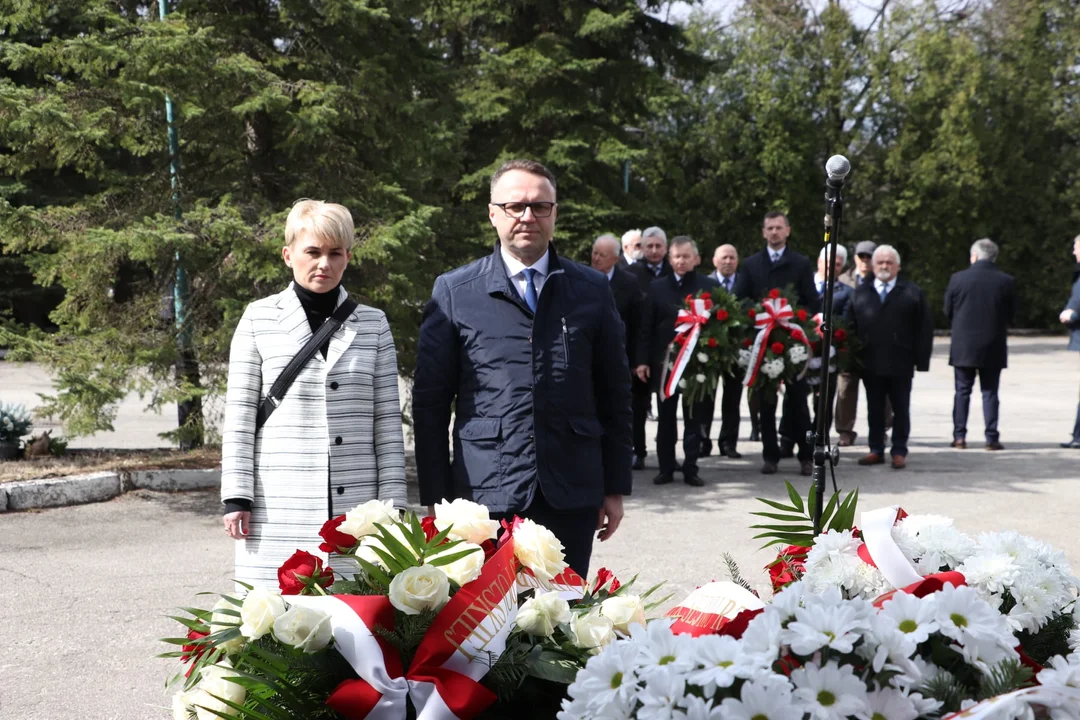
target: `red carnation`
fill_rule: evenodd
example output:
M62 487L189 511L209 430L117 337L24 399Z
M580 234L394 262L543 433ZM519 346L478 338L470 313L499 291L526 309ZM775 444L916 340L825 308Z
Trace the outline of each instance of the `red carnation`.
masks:
M779 593L783 588L799 579L804 574L804 562L809 550L807 547L793 545L785 548L778 556L776 560L767 566L774 593Z
M833 338L838 342L843 342L847 339L847 334L845 330L841 329L837 329L834 333Z
M784 347L783 343L779 342L774 342L771 346L772 352L777 355L781 355L784 351Z
M190 644L186 644L182 646L181 662L192 662L185 673L185 677L189 677L195 668L196 663L203 654L208 650L210 646L201 643L193 642ZM192 641L197 641L208 636L209 633L191 629L187 634L187 638Z
M708 347L713 348L717 347L718 343L717 339L715 337L712 337L708 338L707 343Z
M698 297L700 299L706 299L708 294L705 290L703 290L699 292Z
M712 307L712 303L711 299L707 298L704 298L703 303L703 308L706 310L710 310Z
M756 318L757 312L753 309L749 309L747 315L752 319Z
M688 304L692 302L694 298L692 294L688 294L685 298L685 302L688 303Z
M426 516L421 521L421 526L424 532L426 541L429 542L439 533L439 531L435 524L435 518L431 516Z
M597 579L594 585L594 589L598 590L605 587L610 582L610 587L607 588L609 593L615 593L621 586L621 584L612 572L604 567L597 571Z
M726 321L729 317L728 312L722 308L718 308L715 314L716 320L721 322Z
M355 546L358 541L355 537L346 533L342 533L337 529L345 519L345 515L341 515L333 518L325 522L319 532L324 541L319 547L320 551L328 553L339 553L347 551Z
M770 290L768 295L772 299L778 299L780 296L780 292L778 289L774 288L775 289Z
M798 321L805 322L807 318L807 313L804 309L799 309L796 314Z
M279 586L283 595L296 595L303 594L316 584L324 588L329 587L334 581L333 572L328 568L324 569L322 559L304 551L298 550L278 569Z
M744 348L748 348L752 347L753 343L751 339L750 338L746 338L743 342L743 346Z

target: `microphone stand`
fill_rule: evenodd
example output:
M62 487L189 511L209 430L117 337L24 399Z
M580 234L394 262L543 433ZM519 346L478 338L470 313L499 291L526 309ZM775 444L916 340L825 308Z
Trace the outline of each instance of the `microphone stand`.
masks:
M829 430L831 415L829 406L831 374L830 370L833 333L833 289L836 281L835 264L843 206L841 187L843 183L842 177L836 185L830 178L826 188L826 208L824 241L826 245L826 267L822 314L823 320L822 324L820 381L815 426L808 434L810 443L814 447L812 476L814 488L815 506L813 516L813 530L815 537L822 532L822 518L826 480L826 461L832 469L834 491L837 491L835 477L835 466L839 461L839 449L830 447Z

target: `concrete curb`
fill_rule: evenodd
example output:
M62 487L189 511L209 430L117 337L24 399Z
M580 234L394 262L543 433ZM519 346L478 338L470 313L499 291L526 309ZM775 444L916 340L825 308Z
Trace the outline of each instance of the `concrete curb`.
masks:
M216 487L220 485L220 469L174 469L166 470L103 472L55 478L47 478L7 483L0 487L0 512L65 506L105 501L135 489L143 489L172 492Z

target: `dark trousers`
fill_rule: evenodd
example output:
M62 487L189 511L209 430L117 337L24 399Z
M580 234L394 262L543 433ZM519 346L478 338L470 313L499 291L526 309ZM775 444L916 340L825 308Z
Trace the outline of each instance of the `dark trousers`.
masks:
M751 425L751 434L756 435L760 434L760 403L758 393L748 393L748 403Z
M723 449L736 449L739 436L739 429L741 421L741 403L743 391L743 377L739 375L730 375L722 378L723 392L721 403L721 428L718 440L719 447Z
M675 447L678 439L677 416L678 403L682 404L684 422L683 449L685 457L682 467L684 474L697 473L697 460L700 452L702 441L701 417L707 412L707 399L699 402L692 407L681 393L677 393L667 400L659 399L658 431L656 440L660 472L667 475L673 474L678 467L675 458Z
M563 545L565 559L569 566L582 577L587 579L598 518L599 508L587 508L564 510L555 509L546 500L538 486L533 501L524 512L491 515L493 519L510 521L515 514L523 518L530 519L552 531Z
M891 456L906 456L909 450L907 445L910 433L910 397L912 385L912 377L889 377L864 374L863 380L867 396L869 435L869 448L872 453L884 455L886 439L886 428L885 415L887 402L891 402L893 415Z
M833 420L834 407L837 390L837 374L834 373L829 376L829 383L824 430L826 438L830 435ZM818 427L820 408L820 403L821 389L819 384L813 387L813 421L812 428L816 431Z
M976 377L978 376L982 398L982 406L985 425L985 436L987 444L999 442L998 422L999 410L999 400L998 396L1001 368L986 368L954 367L955 391L953 413L954 439L966 439L970 400Z
M632 381L633 444L635 456L643 458L647 455L646 442L646 424L648 412L650 408L652 395L648 383L643 382L635 376Z
M783 405L783 413L787 420L787 428L794 437L791 438L798 447L797 456L800 461L808 461L812 459L813 449L807 441L806 434L810 427L810 417L807 405L808 385L805 379L787 384ZM760 397L760 431L763 447L762 455L765 462L778 463L780 458L776 420L778 395L756 392Z
M701 449L699 457L709 455L712 450L711 431L715 413L716 398L720 392L720 385L718 385L709 396L703 399L700 404L700 410L698 417L701 434ZM720 448L725 447L720 442Z

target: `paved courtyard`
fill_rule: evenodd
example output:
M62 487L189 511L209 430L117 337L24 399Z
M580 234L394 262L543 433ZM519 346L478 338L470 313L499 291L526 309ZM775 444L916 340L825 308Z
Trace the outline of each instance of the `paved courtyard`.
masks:
M153 656L166 649L154 639L176 633L178 626L164 617L183 605L210 605L213 598L196 598L197 591L228 589L233 551L221 528L215 493L160 494L139 492L106 503L0 516L0 667L0 719L57 720L86 717L132 720L170 717L163 683L172 665ZM1080 567L1080 552L1073 539L1080 473L1080 452L1059 449L1072 427L1080 384L1080 364L1061 338L1015 338L1010 341L1011 366L1003 376L1001 390L1001 432L1006 451L992 454L981 450L981 406L977 394L973 399L969 451L951 450L952 373L947 364L947 339L938 339L931 372L915 377L912 446L908 469L860 468L853 463L866 447L848 448L835 474L842 490L860 489L862 510L898 503L910 512L951 514L963 531L1014 528L1065 549L1074 565ZM752 537L750 511L758 508L755 496L781 498L785 478L805 490L810 480L799 477L795 461L784 461L779 476L760 476L760 444L741 442L742 461L708 458L701 463L707 487L653 486L655 455L646 471L637 473L634 496L627 501L627 517L615 538L595 549L594 567L607 566L624 577L640 570L642 584L665 580L677 599L701 583L727 577L721 555L730 552L750 579L764 589L762 566L772 558ZM138 434L143 439L168 426L169 418L144 419L136 402L122 408L115 437L96 439L118 447ZM7 396L47 390L47 378L35 368L17 369L0 362L0 385ZM38 386L13 385L16 376L27 378L36 372ZM861 406L857 431L865 438L865 412Z

